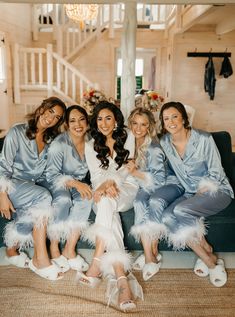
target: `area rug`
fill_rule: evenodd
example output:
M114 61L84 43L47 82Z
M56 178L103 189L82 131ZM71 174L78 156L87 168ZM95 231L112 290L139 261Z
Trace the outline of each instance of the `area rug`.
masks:
M28 269L20 269L10 266L2 266L0 269L0 317L84 317L111 317L124 316L124 313L113 307L108 307L104 297L106 282L104 281L95 289L91 289L77 284L75 271L70 271L66 273L63 279L55 282L48 281L39 277ZM228 270L228 282L225 287L219 288L213 287L210 283L207 278L199 278L190 269L162 269L151 281L144 282L139 272L135 274L143 288L145 297L144 301L138 301L136 311L126 314L129 316L160 317L235 317L235 269Z

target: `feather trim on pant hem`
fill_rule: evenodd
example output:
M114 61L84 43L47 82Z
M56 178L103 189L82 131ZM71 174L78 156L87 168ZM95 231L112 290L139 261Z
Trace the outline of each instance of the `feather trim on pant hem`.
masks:
M124 250L114 250L112 251L108 251L100 258L101 260L100 266L102 273L106 276L110 275L115 276L115 273L113 267L114 264L118 264L118 263L123 265L125 273L131 269L132 256Z
M168 237L168 241L169 245L172 245L174 250L182 250L192 244L196 244L200 243L201 239L206 235L207 231L204 222L204 218L201 218L196 221L195 226L185 226L181 228L174 233L169 233Z
M48 221L48 219L52 219L54 211L54 210L49 204L43 208L40 204L40 207L34 206L30 208L29 209L27 213L31 216L31 219L34 224L37 228L44 226Z
M48 237L51 241L53 240L60 241L64 242L70 238L74 231L79 232L82 234L88 228L89 224L88 222L81 222L69 221L65 220L67 221L62 221L54 223L49 223L47 230L47 233Z
M149 221L143 224L135 225L131 227L130 234L134 237L137 242L139 242L141 241L141 237L147 240L153 241L154 240L160 240L164 238L167 234L167 227L163 224Z
M86 240L93 246L95 246L96 240L97 237L104 241L106 249L107 248L112 247L112 241L114 240L114 236L111 230L104 226L96 224L93 224L89 226L89 227L84 233L82 237L86 242Z
M16 247L20 250L26 248L32 247L33 245L33 241L32 234L28 234L24 235L24 234L18 232L16 225L17 224L13 221L6 225L4 232L4 241L7 247L10 248Z

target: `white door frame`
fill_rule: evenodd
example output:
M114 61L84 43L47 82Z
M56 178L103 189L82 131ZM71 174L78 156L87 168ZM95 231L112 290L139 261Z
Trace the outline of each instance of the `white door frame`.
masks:
M10 91L9 87L8 74L9 74L8 70L9 60L7 46L7 38L5 33L0 30L0 114L1 112L0 119L0 130L3 130L0 135L0 136L5 135L8 129L9 129L10 121L10 116L9 97L9 91Z

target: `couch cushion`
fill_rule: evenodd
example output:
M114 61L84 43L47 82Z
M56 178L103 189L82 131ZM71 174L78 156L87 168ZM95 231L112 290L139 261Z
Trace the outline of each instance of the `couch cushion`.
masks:
M3 146L4 138L6 137L2 137L1 139L0 137L0 153L1 151Z
M220 153L222 165L226 174L232 184L233 178L233 174L232 155L232 150L231 137L229 133L225 131L220 131L218 132L213 132L211 133L213 137L218 149Z

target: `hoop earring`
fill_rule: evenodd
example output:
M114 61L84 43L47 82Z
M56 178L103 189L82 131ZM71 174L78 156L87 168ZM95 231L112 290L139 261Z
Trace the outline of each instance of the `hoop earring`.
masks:
M117 122L115 122L115 125L113 131L116 131L118 127Z

